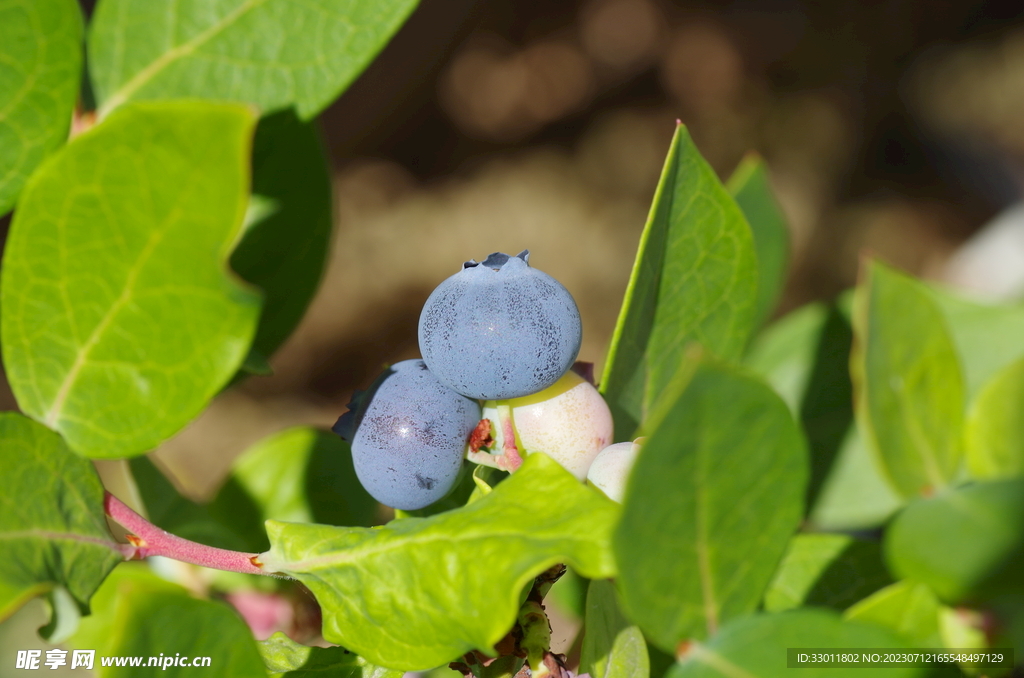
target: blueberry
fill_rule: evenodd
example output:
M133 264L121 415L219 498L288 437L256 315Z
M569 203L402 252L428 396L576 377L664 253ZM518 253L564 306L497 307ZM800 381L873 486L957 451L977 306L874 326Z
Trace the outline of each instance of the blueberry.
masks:
M357 395L346 414L340 417L333 430L350 442L356 474L364 488L381 503L403 510L419 509L443 497L452 487L460 470L468 437L480 420L480 407L477 403L456 393L440 382L421 360L406 360L393 365L381 375L367 391Z
M532 394L551 386L571 367L579 352L582 330L578 308L568 291L554 279L528 265L529 252L525 251L514 257L501 253L492 253L482 262L468 261L462 270L441 283L428 298L420 315L418 338L424 361L440 380L462 395L483 400L509 399Z

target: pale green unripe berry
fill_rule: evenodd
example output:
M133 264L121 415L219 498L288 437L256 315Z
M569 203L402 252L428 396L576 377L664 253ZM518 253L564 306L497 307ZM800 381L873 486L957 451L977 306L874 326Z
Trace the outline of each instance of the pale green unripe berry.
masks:
M627 480L640 450L645 439L637 437L636 441L613 444L603 449L594 460L587 474L587 480L589 484L597 488L614 501L621 503L623 499Z
M513 399L485 402L482 417L492 420L495 442L492 449L501 452L505 449L503 428L499 420L498 406L510 406L516 446L522 456L541 451L553 458L580 480L584 480L593 460L613 437L613 422L609 408L595 387L574 372L569 371L550 387L533 395Z

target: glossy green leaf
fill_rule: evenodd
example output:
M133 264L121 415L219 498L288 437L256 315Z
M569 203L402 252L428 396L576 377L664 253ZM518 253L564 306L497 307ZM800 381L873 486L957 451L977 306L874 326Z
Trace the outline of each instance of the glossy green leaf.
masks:
M627 486L622 519L615 533L614 545L621 576L618 580L626 613L658 647L672 653L680 641L706 638L727 620L755 610L801 518L807 479L806 445L784 402L765 384L731 369L703 364L639 454Z
M755 326L761 325L770 317L776 306L786 281L790 252L790 236L786 219L771 189L767 169L762 159L754 154L749 154L743 160L728 181L727 187L746 217L752 231L759 271L758 290L755 318Z
M371 665L362 658L340 647L310 647L295 642L282 633L278 632L267 639L258 643L260 652L268 670L275 675L283 674L290 678L305 678L325 676L332 678L402 678L405 672Z
M966 433L967 463L973 477L981 479L992 479L1024 476L1024 358L1008 366L996 374L981 391L973 403L968 415Z
M615 586L610 580L595 580L590 584L587 596L584 634L579 673L589 673L592 678L649 678L650 666L645 639L640 629L625 618L619 608Z
M943 600L950 603L968 602L1024 594L1024 478L980 483L944 492L934 497L916 501L901 512L886 532L885 549L887 564L897 577L927 584Z
M618 514L618 506L580 483L544 454L530 455L519 470L485 496L464 507L427 518L404 518L380 528L345 528L271 521L267 523L272 548L260 557L266 569L294 576L311 590L324 610L323 635L328 641L342 645L376 664L408 670L425 670L452 660L471 649L488 650L512 628L520 603L520 593L531 580L553 564L566 562L588 578L605 578L616 574L610 546L611 531Z
M756 615L734 620L709 642L691 644L681 662L668 673L666 678L815 678L863 678L868 675L874 678L909 678L925 675L926 669L911 668L872 667L866 671L863 667L840 668L787 668L787 648L909 648L900 638L884 628L852 621L844 621L836 614L825 610L803 609L781 613Z
M4 254L0 293L3 363L21 410L62 433L74 451L93 457L122 457L143 453L169 437L193 418L236 370L247 352L259 311L259 297L227 273L225 259L238 232L247 203L249 138L254 120L249 108L192 101L134 104L76 139L37 172L24 190Z
M300 122L289 109L261 119L255 133L253 153L253 192L256 197L274 206L250 223L230 260L232 268L246 280L264 291L264 304L252 348L263 356L271 356L299 323L319 284L328 252L332 226L331 186L326 157L314 124Z
M916 647L929 648L938 648L943 647L939 624L940 614L943 608L933 592L925 585L913 582L901 581L887 586L849 608L845 614L845 618L875 624L889 629L906 639Z
M841 610L893 581L882 559L881 548L878 543L857 540L845 534L797 534L790 542L788 549L765 595L764 609L770 612L781 611L803 606L829 607Z
M691 342L697 342L712 354L727 361L740 358L754 323L757 299L757 261L752 234L741 211L697 150L682 124L676 130L647 221L609 351L601 387L615 418L615 439L629 440L679 372Z
M865 265L863 282L855 298L854 326L857 342L850 364L857 390L858 420L866 441L879 455L888 478L903 496L912 497L944 487L956 474L961 460L965 396L963 377L956 350L944 319L924 285L873 260Z
M97 676L165 677L215 675L219 678L249 678L266 675L266 670L251 631L236 611L225 603L197 599L184 588L156 577L143 565L125 564L113 572L96 593L93 614L83 619L79 630L72 640L73 647L96 650L94 669ZM161 656L168 659L187 658L190 662L197 658L210 658L208 668L197 666L148 666L149 658ZM141 665L128 669L129 665L104 667L99 659L103 656L142 658Z
M130 99L204 98L252 103L265 112L294 106L300 118L309 119L333 101L359 74L380 51L416 5L416 0L192 0L168 5L145 0L104 0L97 8L91 22L89 40L90 73L102 116Z
M957 350L963 370L966 392L971 399L998 372L1024 356L1024 344L1018 339L1024 335L1024 303L1000 304L983 303L963 298L945 289L928 286L926 290L944 317Z
M65 588L82 610L87 610L90 597L106 576L123 557L107 528L103 506L103 488L91 464L68 449L59 435L16 413L0 413L0 447L3 451L3 472L0 476L0 505L3 517L0 527L0 539L4 552L0 565L0 619L6 618L29 599L60 586Z
M81 77L83 22L80 8L76 0L0 0L0 216L12 207L19 192L31 173L47 155L67 139Z

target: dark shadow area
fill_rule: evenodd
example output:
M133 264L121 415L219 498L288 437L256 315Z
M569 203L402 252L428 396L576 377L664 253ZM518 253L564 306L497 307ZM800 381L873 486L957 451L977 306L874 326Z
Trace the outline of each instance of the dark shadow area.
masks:
M807 436L810 453L810 478L805 506L814 507L824 482L831 470L843 441L854 419L852 384L849 373L849 358L853 340L852 328L843 313L832 304L820 333L812 370L800 408L800 418Z

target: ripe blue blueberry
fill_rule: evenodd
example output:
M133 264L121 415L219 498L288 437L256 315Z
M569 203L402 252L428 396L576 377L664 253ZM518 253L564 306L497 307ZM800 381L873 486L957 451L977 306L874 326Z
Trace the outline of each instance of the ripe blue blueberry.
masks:
M446 495L455 482L462 464L467 439L480 420L479 404L454 392L438 380L421 360L406 360L393 365L381 375L367 391L357 395L348 412L339 419L333 430L351 443L352 455L356 474L364 488L381 503L403 510L415 510L430 504Z
M514 257L501 253L490 254L483 262L467 261L462 270L441 283L428 298L420 316L418 338L423 359L437 378L462 395L483 400L498 400L530 395L551 386L571 367L581 349L582 329L578 308L569 292L555 279L528 265L529 252L525 251Z

